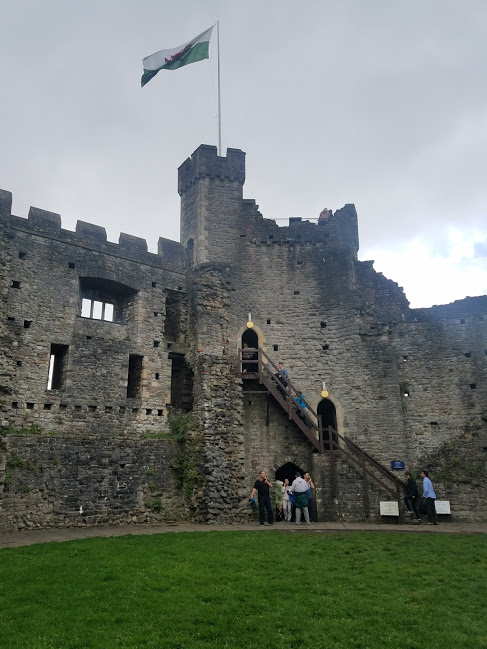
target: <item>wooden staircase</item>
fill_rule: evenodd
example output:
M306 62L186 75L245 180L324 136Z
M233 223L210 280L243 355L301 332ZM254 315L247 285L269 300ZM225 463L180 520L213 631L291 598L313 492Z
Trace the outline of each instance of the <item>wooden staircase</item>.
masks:
M302 432L318 453L330 453L330 473L333 498L337 498L338 494L335 454L340 453L349 462L359 468L362 477L363 511L366 518L370 515L369 483L375 483L399 504L399 522L404 522L404 506L402 496L404 489L402 481L349 438L341 435L329 425L323 430L321 417L309 405L303 397L295 388L289 379L286 384L280 376L278 367L262 349L239 349L239 362L238 375L244 380L258 380ZM306 411L301 410L297 402L298 397L306 403Z

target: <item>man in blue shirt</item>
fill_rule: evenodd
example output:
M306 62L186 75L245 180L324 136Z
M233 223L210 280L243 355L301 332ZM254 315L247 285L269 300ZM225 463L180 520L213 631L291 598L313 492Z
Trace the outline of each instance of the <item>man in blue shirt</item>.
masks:
M423 498L425 499L427 516L429 525L438 525L435 503L436 495L433 486L432 481L428 477L428 471L422 471L421 476L423 479Z

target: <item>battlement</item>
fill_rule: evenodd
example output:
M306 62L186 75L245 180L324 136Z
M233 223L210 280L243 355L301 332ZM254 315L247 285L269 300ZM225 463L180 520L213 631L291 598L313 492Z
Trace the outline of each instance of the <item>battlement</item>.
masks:
M74 232L62 228L62 220L59 214L34 207L30 207L27 219L12 215L12 193L0 188L0 219L7 227L58 240L62 243L77 245L118 256L126 259L167 268L181 272L184 256L183 248L180 243L159 237L157 254L148 252L148 246L145 239L125 233L120 233L118 243L108 242L105 228L85 221L78 220Z
M206 177L223 180L235 181L242 185L245 183L245 153L239 149L227 148L227 153L226 157L218 155L216 146L200 145L194 152L191 157L185 160L178 170L178 191L181 196L192 184L194 184L198 179Z

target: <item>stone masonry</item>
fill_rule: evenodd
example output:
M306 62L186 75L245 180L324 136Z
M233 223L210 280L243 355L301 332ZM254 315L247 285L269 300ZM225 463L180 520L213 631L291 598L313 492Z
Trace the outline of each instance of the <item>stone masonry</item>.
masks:
M181 243L159 239L158 254L148 253L145 240L121 233L118 245L107 241L105 229L79 220L75 233L63 230L60 216L32 207L27 219L11 215L11 194L0 191L0 401L2 432L0 451L0 525L5 528L185 518L232 523L249 520L248 495L259 471L264 468L272 479L285 464L312 471L316 481L318 517L361 518L361 507L353 505L361 487L360 476L340 458L338 503L330 503L328 459L317 455L302 433L258 383L238 377L239 351L250 314L257 343L276 363L281 360L313 409L328 405L336 412L336 428L388 468L392 460L402 460L415 472L428 468L441 498L451 500L453 517L486 520L487 330L487 296L470 298L430 309L411 309L402 288L373 269L373 262L358 262L358 224L354 205L346 205L318 224L293 218L286 228L262 217L254 200L244 199L245 153L233 148L220 158L214 147L201 146L179 168L178 189L181 196ZM185 464L179 461L189 447L171 437L169 417L180 410L192 411L199 428L198 456ZM380 494L375 490L370 499L377 519ZM324 405L321 395L324 381L329 395ZM195 488L182 493L185 480ZM178 476L173 466L187 468Z

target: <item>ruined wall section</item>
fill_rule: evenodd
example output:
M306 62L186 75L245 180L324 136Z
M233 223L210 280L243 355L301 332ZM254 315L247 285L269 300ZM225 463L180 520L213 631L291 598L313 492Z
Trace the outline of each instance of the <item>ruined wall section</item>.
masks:
M59 437L32 435L8 435L0 438L0 532L28 529L104 525L132 524L187 519L187 507L178 492L177 477L170 467L181 451L181 445L176 441L141 439L137 436L126 436L121 444L119 438L71 435Z
M182 265L182 248L160 241L162 256L148 253L145 240L121 233L119 244L107 242L105 229L79 221L74 233L62 229L60 216L31 207L28 220L10 215L10 209L3 209L2 222L8 246L2 258L8 265L2 279L3 310L1 319L10 339L7 374L13 388L8 403L4 403L3 424L20 427L35 425L47 431L106 434L158 431L166 428L171 389L171 363L164 334L168 291L184 294L184 277ZM52 344L66 349L61 386L48 390L48 373ZM81 315L83 297L115 304L114 322ZM130 355L143 357L133 392L128 396Z
M428 456L447 442L458 437L471 420L482 416L487 402L487 297L483 296L429 309L412 310L413 321L397 325L391 340L397 352L406 434L411 462L415 463L420 459Z

